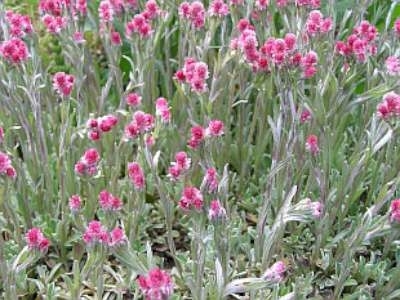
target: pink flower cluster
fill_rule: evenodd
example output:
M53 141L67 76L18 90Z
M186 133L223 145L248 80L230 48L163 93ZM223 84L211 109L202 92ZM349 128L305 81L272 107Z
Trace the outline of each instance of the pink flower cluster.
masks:
M173 283L170 275L166 272L158 268L154 268L148 272L147 276L142 275L138 277L137 282L144 295L146 300L166 300L172 295L173 291Z
M392 76L396 76L400 75L400 60L398 57L394 56L390 56L386 59L385 63L388 74Z
M295 4L298 6L308 6L313 8L316 9L320 7L320 0L295 0Z
M151 35L153 31L150 22L158 16L162 14L162 12L155 0L148 0L145 5L145 10L141 13L134 16L130 21L126 23L125 30L127 37L131 37L133 33L137 33L142 38L146 38Z
M96 119L89 119L87 123L87 126L89 129L88 135L89 139L95 141L100 139L101 138L101 134L111 131L118 123L118 118L115 116L110 114Z
M191 136L188 142L188 146L193 149L194 149L198 148L205 139L207 137L218 137L223 135L224 133L224 124L222 121L218 120L211 120L207 128L203 128L202 126L195 126L191 128Z
M7 60L8 61L14 64L19 64L24 61L28 59L29 54L28 49L24 41L19 38L14 37L0 44L0 56Z
M390 212L390 222L400 223L400 199L396 199L391 202L390 209L389 214Z
M5 175L10 178L16 178L17 174L15 168L12 166L11 161L11 160L8 155L0 151L0 175L4 174Z
M169 123L171 119L171 115L167 100L165 98L161 97L156 100L156 116L159 116L164 123Z
M104 24L111 22L112 22L114 15L114 9L111 3L107 0L104 0L100 2L98 9L98 13L101 25L104 26Z
M132 183L137 190L141 190L144 188L145 184L145 178L144 173L139 163L135 162L132 162L128 164L128 175Z
M100 159L100 156L98 152L95 148L91 148L87 150L86 150L84 154L80 159L75 165L75 172L79 175L87 175L91 176L95 174L97 171L97 165Z
M260 11L265 10L267 9L265 8L267 8L269 4L269 0L256 0L255 3L256 9Z
M58 33L62 30L67 26L67 18L63 16L64 10L72 6L69 0L41 0L39 3L39 10L42 15L42 19L41 19L45 26L48 32L53 33Z
M179 207L185 211L188 211L194 208L195 210L200 211L203 207L203 197L201 193L197 188L189 186L184 188L181 199L179 201Z
M155 120L153 115L145 113L141 111L136 111L133 115L132 121L125 127L125 134L126 138L133 139L137 138L140 134L143 134L150 131L150 130L154 128L155 123L154 125Z
M105 211L116 211L121 210L123 203L121 199L113 195L109 192L106 190L102 190L99 194L98 198L101 209Z
M137 93L130 93L126 96L125 100L128 105L132 107L136 107L140 105L142 101L142 97Z
M328 17L329 18L324 18L322 14L319 10L314 10L309 13L309 14L308 18L306 22L306 31L310 36L314 36L318 34L325 33L329 32L332 28L332 19Z
M58 16L62 15L63 11L62 11L64 7L65 7L69 4L69 0L40 0L39 3L39 11L42 13L48 13L53 15Z
M226 216L226 211L224 207L222 206L220 201L216 199L217 200L213 200L210 202L210 206L209 210L208 215L209 220L213 220L224 219Z
M207 92L207 85L206 81L209 76L209 73L207 64L203 62L199 62L194 59L189 57L185 59L184 65L183 69L179 70L175 73L174 77L180 84L185 82L190 85L192 91L199 93Z
M83 240L88 247L91 247L97 244L112 247L116 247L124 245L127 243L127 238L124 232L120 227L116 227L110 232L108 232L106 227L102 225L100 221L92 220L88 225L83 235Z
M335 49L337 53L343 56L349 56L354 55L357 61L362 63L366 61L368 57L376 55L377 51L377 47L375 41L378 35L378 32L375 26L364 20L354 29L352 34L349 36L345 42L341 41L338 41L335 46Z
M222 17L226 16L229 12L229 9L227 4L222 0L213 0L210 4L210 6L208 12L210 16Z
M181 3L179 7L179 15L181 18L189 20L194 27L194 28L198 29L203 27L205 23L205 9L203 3L199 1L195 1L191 3L185 1L185 2Z
M302 57L300 64L300 66L303 72L303 76L306 78L310 78L314 76L316 74L317 70L318 57L316 53L313 51L311 51Z
M302 124L307 122L311 120L312 119L312 115L310 111L306 108L305 108L301 111L300 118L300 123L302 123Z
M315 155L320 151L318 143L318 137L315 135L309 135L306 140L306 144L305 146L306 150L312 154L313 155Z
M189 169L191 164L191 159L188 157L186 152L182 151L179 152L175 154L175 162L171 162L171 165L168 170L168 174L167 176L173 181L175 181L179 179L183 173Z
M79 195L72 195L69 199L69 206L70 210L74 213L76 213L81 210L82 205L82 201Z
M34 227L29 230L28 231L25 236L25 239L30 250L38 250L43 253L47 253L50 244L49 240L45 237L39 228Z
M216 169L211 167L206 170L206 173L203 180L203 184L207 187L208 187L208 192L211 193L215 192L217 190L219 182L217 177L217 173Z
M62 16L55 16L47 14L42 17L42 21L46 28L49 33L51 33L56 34L61 32L67 25L67 18Z
M380 118L385 119L385 120L395 116L397 117L400 116L400 95L394 92L389 92L383 96L383 101L377 105L377 113Z
M10 10L6 11L5 16L6 21L9 28L9 33L11 37L22 37L33 32L33 27L30 19L29 16L16 13Z
M73 75L67 74L63 72L57 72L53 77L53 88L58 94L62 96L67 97L71 94L75 80L75 78Z
M268 281L270 281L274 283L278 283L282 281L285 277L286 267L285 263L282 261L278 261L265 271L265 272L262 276L262 278Z

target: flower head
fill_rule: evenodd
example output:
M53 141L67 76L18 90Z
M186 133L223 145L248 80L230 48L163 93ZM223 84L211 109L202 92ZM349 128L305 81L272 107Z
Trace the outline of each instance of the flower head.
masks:
M168 299L172 295L173 291L173 285L172 280L170 276L167 272L162 270L158 268L153 268L155 269L150 270L147 275L142 275L138 277L137 282L144 295L147 300L161 300Z
M32 250L38 250L43 253L46 253L50 244L49 240L45 237L39 228L34 227L29 230L28 231L25 236L26 241L28 245L28 248Z

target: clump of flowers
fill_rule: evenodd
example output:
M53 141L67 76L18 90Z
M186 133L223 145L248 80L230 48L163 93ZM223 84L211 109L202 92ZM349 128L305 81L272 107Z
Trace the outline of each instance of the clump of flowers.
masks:
M173 291L173 284L172 280L170 276L167 272L162 270L158 268L154 268L148 272L147 276L143 275L138 277L137 282L144 295L146 300L167 300L172 295Z
M206 81L209 75L208 67L206 63L197 61L193 58L186 58L183 69L177 71L174 77L180 84L185 82L190 85L192 92L202 93L206 92L208 88Z
M19 38L15 37L0 44L0 56L2 57L9 62L15 64L19 64L28 59L29 54L28 49L24 41Z
M194 28L198 29L203 27L205 23L205 9L203 3L199 1L195 1L191 3L189 3L185 1L185 2L181 3L179 7L179 16L182 18L190 21Z
M300 7L305 6L307 6L316 9L320 7L320 0L295 0L295 4Z
M193 149L195 149L199 147L205 138L206 136L206 130L201 126L195 126L191 128L191 136L188 142L188 146Z
M318 137L315 135L309 135L306 140L306 144L305 146L306 150L312 154L313 155L315 155L320 151L318 143Z
M139 163L135 162L132 162L128 164L128 175L133 185L137 190L141 190L144 188L145 184L145 178L144 173Z
M12 166L11 161L11 160L8 155L0 151L0 175L5 175L10 178L16 178L17 175L16 172L15 168Z
M97 171L97 165L100 159L100 156L98 152L95 148L91 148L87 150L86 150L84 154L80 159L75 165L75 172L79 175L87 175L91 176L95 174Z
M357 61L361 63L365 62L369 56L374 56L377 52L377 47L375 42L378 36L378 32L375 26L364 20L354 29L352 34L348 37L346 41L337 41L335 48L337 53L343 56L348 57L354 55Z
M128 240L123 229L119 227L115 227L109 234L110 238L109 243L108 245L111 247L119 247L124 245L127 244Z
M5 14L6 21L9 28L9 30L10 36L15 37L22 37L33 32L33 27L30 18L26 15L22 15L18 13L13 12L12 10L8 10Z
M275 263L269 268L268 268L262 276L261 278L266 279L264 280L270 281L274 283L278 283L284 280L285 276L286 269L287 269L285 264L283 261L279 261Z
M175 162L171 162L171 165L168 170L168 174L167 176L173 181L175 181L179 179L183 173L189 169L191 164L191 160L188 156L186 152L182 151L179 152L175 154Z
M91 247L97 244L108 245L108 244L110 240L109 234L105 226L102 225L100 221L92 220L87 226L85 231L83 235L83 240L88 247Z
M303 72L303 76L306 78L310 78L314 76L317 71L317 69L316 67L318 62L318 58L317 54L313 51L311 51L305 55L301 60L300 65Z
M329 32L332 28L332 19L328 17L324 18L322 14L319 10L314 10L309 13L309 14L308 18L306 22L306 32L311 36L316 36L316 35L325 33Z
M46 253L49 247L50 243L48 239L43 235L42 231L38 228L34 227L29 230L28 231L25 236L25 239L29 249L32 250L37 250L43 253Z
M199 211L203 208L203 197L201 193L197 188L189 186L184 188L181 199L179 201L179 207L184 210L188 211L192 209Z
M306 108L305 108L301 111L300 118L300 123L303 123L301 124L308 122L312 119L312 115L310 111Z
M227 4L222 0L213 0L210 4L209 10L208 11L210 15L210 16L223 17L227 15L229 13L229 9Z
M215 137L222 136L224 133L224 123L220 120L211 120L209 123L209 124L205 131L206 136L210 136Z
M89 139L93 140L94 141L98 140L101 138L101 134L111 131L118 123L118 118L115 116L110 114L96 119L90 119L87 123L87 127L89 128L88 135Z
M397 116L395 117L400 116L400 95L399 95L394 92L389 92L383 96L383 101L377 105L377 113L379 117L386 120L392 117Z
M105 211L117 211L121 209L123 204L121 199L113 195L109 192L105 190L104 190L99 193L99 194L98 198L101 209Z
M154 128L154 116L150 114L145 113L141 111L136 111L133 115L132 121L125 127L125 136L128 138L132 139L136 138L141 134L143 134L150 131L150 130Z
M387 73L392 76L396 76L400 75L400 60L398 57L394 56L389 56L386 60L385 62Z
M67 74L64 72L57 72L53 77L53 88L58 94L62 96L67 97L71 94L75 80L75 78L73 75Z

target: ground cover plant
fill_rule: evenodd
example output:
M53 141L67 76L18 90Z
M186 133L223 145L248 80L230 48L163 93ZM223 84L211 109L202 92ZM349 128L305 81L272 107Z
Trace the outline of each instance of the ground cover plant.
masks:
M314 299L400 299L400 202L398 188L400 179L399 130L400 104L400 4L394 1L243 0L181 1L154 0L37 0L0 2L0 298L5 299Z

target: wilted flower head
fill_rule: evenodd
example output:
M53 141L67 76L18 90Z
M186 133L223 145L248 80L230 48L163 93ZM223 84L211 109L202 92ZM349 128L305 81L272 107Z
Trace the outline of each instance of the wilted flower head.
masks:
M155 269L150 270L147 276L143 275L139 276L137 280L138 284L144 295L146 300L167 300L172 295L173 291L173 285L172 280L170 276L167 272L162 270L158 268L153 268Z
M283 281L286 270L287 269L285 263L282 261L278 261L265 271L265 272L262 276L262 278L268 281L270 281L274 283L278 283L282 281Z
M43 253L47 252L48 248L50 244L49 240L45 237L39 228L34 227L27 232L25 236L26 241L29 249L34 250L38 250Z

